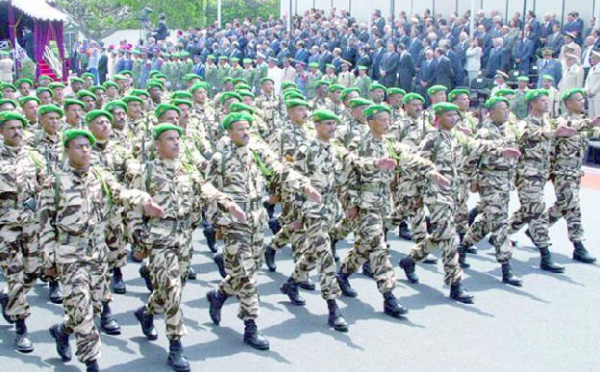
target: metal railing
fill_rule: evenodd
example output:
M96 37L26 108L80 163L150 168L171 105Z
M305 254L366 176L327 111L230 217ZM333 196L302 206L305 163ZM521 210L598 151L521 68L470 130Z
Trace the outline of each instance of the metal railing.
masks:
M60 61L54 54L51 50L48 44L45 48L44 53L44 58L58 79L62 79L63 72L62 69L62 64Z

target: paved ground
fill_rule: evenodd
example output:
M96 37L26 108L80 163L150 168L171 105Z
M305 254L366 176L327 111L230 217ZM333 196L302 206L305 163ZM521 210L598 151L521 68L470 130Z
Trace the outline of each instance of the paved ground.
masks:
M274 274L262 272L259 279L262 309L258 324L271 343L271 352L254 351L242 343L243 323L236 317L237 301L229 300L224 308L222 326L214 327L209 319L205 294L217 285L219 279L207 248L198 241L193 262L200 279L187 285L184 295L184 312L189 334L182 342L195 371L337 371L479 371L576 372L600 370L598 363L600 324L597 317L600 312L600 266L575 263L570 258L572 248L566 237L566 227L563 220L550 230L556 260L567 265L566 275L553 275L539 270L539 257L522 233L515 237L522 243L514 251L514 267L524 278L524 288L509 287L500 282L500 266L494 261L493 251L487 243L480 243L480 254L469 257L473 268L467 271L465 285L476 297L476 305L461 305L447 299L448 289L442 282L441 266L418 265L421 284L409 285L396 265L400 257L410 249L411 243L401 241L391 232L392 258L398 277L398 286L395 292L411 311L405 320L392 319L382 314L382 300L372 280L359 274L350 279L359 293L358 299L340 299L341 308L351 327L347 334L332 331L326 324L327 306L317 293L302 292L308 301L305 307L292 307L277 289L293 269L288 249L278 255L278 272ZM113 308L124 330L121 336L103 336L101 367L109 371L169 371L166 361L168 343L164 335L164 320L158 316L156 323L160 336L158 341L150 342L145 339L132 311L143 303L148 294L137 274L138 264L130 264L125 271L129 291L125 296L116 295ZM57 357L52 340L47 331L48 326L61 320L62 307L46 302L47 290L40 283L28 297L33 307L33 314L28 323L35 350L31 355L20 355L13 350L14 329L0 320L0 371L82 371L84 366L76 361L64 364ZM600 190L600 172L589 170L581 195L587 246L599 255L600 231L597 227ZM554 200L552 187L547 187L548 204ZM512 210L518 206L513 194ZM343 255L348 247L347 242L340 251Z

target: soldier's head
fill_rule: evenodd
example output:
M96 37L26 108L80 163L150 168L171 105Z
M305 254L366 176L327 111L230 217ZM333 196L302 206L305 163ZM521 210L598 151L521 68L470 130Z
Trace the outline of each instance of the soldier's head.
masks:
M12 99L2 98L4 99L0 99L0 112L5 111L17 111L18 105L16 101Z
M399 108L402 103L404 96L406 93L403 89L397 88L389 88L387 93L387 102L391 107L395 108Z
M147 90L152 100L156 101L160 98L162 94L163 88L162 84L158 81L157 80L153 80L147 84Z
M548 91L541 89L536 90L531 90L526 94L525 99L528 104L532 114L537 117L542 117L545 113L549 112L550 106L548 96Z
M83 87L84 89L88 89L92 87L94 84L94 75L90 73L85 73L81 75L84 81Z
M510 110L509 109L509 102L507 98L501 97L492 97L485 102L485 107L488 111L489 118L492 122L497 124L501 124L507 121L509 117Z
M125 126L127 118L127 105L122 101L115 100L110 102L105 105L103 109L109 112L113 117L113 128L119 129L123 129Z
M253 117L249 114L245 112L235 112L231 113L224 118L222 125L223 129L227 130L230 139L232 143L236 146L241 147L245 146L249 143L250 137L250 127L254 121Z
M554 83L554 79L552 76L548 75L543 75L542 80L542 89L551 89Z
M403 100L404 110L406 115L415 120L421 117L423 109L423 105L425 101L424 97L417 93L410 93L405 96Z
M87 90L80 90L76 95L78 99L85 103L84 109L83 109L86 113L91 111L95 109L96 107L97 97L91 92Z
M384 100L386 92L386 87L378 83L374 83L369 86L369 91L371 100L377 104L381 103Z
M112 133L112 123L114 119L112 115L108 112L103 110L93 110L87 114L85 119L89 129L94 136L98 141L105 141L109 140Z
M29 123L37 122L38 118L38 110L40 102L36 97L30 96L25 96L21 98L20 103L22 108L23 114Z
M353 118L354 118L361 123L365 123L366 121L365 111L367 107L373 105L373 102L364 98L358 97L350 100L348 104L350 108L350 112Z
M159 123L170 123L176 125L179 123L179 118L181 114L180 109L176 106L169 104L161 104L156 107L155 111L155 115Z
M187 123L189 119L190 115L191 107L192 109L193 104L191 101L183 99L175 99L171 101L171 104L175 106L180 110L179 121L181 123Z
M270 78L266 77L261 80L261 88L263 92L267 95L271 95L273 93L274 85L274 80Z
M61 83L57 82L56 82L49 84L49 87L52 91L52 96L54 101L57 102L61 102L64 98L64 91L65 85Z
M41 105L46 105L51 104L53 103L52 92L49 88L41 87L36 90L36 95L39 100Z
M449 93L449 101L454 104L458 106L460 112L465 112L469 109L470 101L469 97L470 91L466 89L455 89Z
M76 77L70 79L70 85L72 89L75 94L80 91L84 87L84 83L83 79Z
M524 90L528 88L529 81L529 77L525 76L521 76L517 78L518 84L518 89L520 90Z
M27 124L27 120L21 115L17 113L8 111L0 112L0 133L6 145L12 147L20 147L22 142L23 136L23 131Z
M447 93L447 89L445 86L439 85L434 85L427 90L431 103L431 105L434 105L441 102L445 102L447 98L446 91Z
M341 93L344 88L344 86L339 84L334 84L329 87L329 96L332 102L339 104L341 101Z
M360 92L359 88L353 87L351 88L347 88L342 91L340 97L346 107L349 107L349 103L351 99L357 98L360 96Z
M237 93L241 96L242 100L241 102L246 105L253 106L254 98L255 97L253 93L252 92L248 90L242 89L243 90L238 90Z
M437 128L448 131L452 129L455 126L459 119L458 111L459 107L451 103L445 102L441 102L433 105L433 110L435 114L434 122Z
M321 80L316 83L316 95L321 98L324 98L327 94L328 89L329 87L329 83L326 81Z
M64 132L64 138L63 143L65 148L65 152L71 166L77 170L87 169L89 165L91 148L96 142L95 138L91 132L87 130L77 129L69 129Z
M391 115L391 110L388 105L373 104L375 105L368 106L365 110L365 115L369 125L370 130L374 137L380 138L387 133L389 128Z
M328 110L317 110L313 113L311 118L315 124L316 138L324 142L328 142L335 137L336 127L340 120L339 117L332 112Z
M71 125L76 126L84 115L84 109L86 105L84 102L78 100L72 99L66 99L63 104L63 106L65 113L65 121Z
M180 137L183 133L183 129L176 125L171 123L162 123L154 127L153 132L154 142L155 148L159 158L169 160L174 160L178 158L180 153Z
M45 132L51 135L55 135L58 131L60 123L60 119L64 116L63 110L57 106L53 105L43 105L39 107L38 112L39 119L43 129Z
M9 83L1 83L0 85L0 89L3 97L9 99L15 99L16 88L13 84Z
M575 114L583 114L585 107L585 99L586 95L585 90L581 89L571 89L564 91L561 97L568 111Z
M25 97L30 95L31 90L33 86L33 81L29 79L23 78L16 81L17 89L19 90L20 94L21 97Z
M127 117L132 120L135 120L141 118L143 113L143 100L136 96L125 96L123 99L127 106Z
M190 89L191 94L192 92L194 102L199 104L202 105L205 103L207 96L207 91L210 89L208 83L203 82L193 85Z
M288 117L292 123L297 124L304 124L308 119L308 110L309 104L305 100L294 98L296 99L290 99L283 102L286 106L287 112Z

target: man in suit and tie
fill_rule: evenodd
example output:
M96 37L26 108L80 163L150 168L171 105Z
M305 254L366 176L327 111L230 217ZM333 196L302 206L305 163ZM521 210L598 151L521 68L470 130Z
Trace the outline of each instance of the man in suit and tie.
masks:
M563 31L565 33L572 33L574 36L575 42L581 45L583 42L583 21L579 17L578 12L570 12L567 16L567 22L564 26Z
M562 47L564 44L564 37L560 31L560 26L557 22L552 27L552 33L547 36L546 43L546 47L553 49L553 58L558 58Z
M434 85L441 85L446 87L449 89L453 89L453 82L455 75L450 59L445 55L444 51L441 47L435 49L434 53L435 63L435 68Z
M356 62L356 60L358 56L358 51L356 47L357 42L356 38L352 36L348 39L347 46L343 49L342 54L342 59L348 61L354 66Z
M587 77L585 81L584 88L586 92L588 99L589 106L588 111L588 117L594 118L600 114L600 52L593 51L590 57L590 61L592 66Z
M583 68L580 66L578 58L574 55L569 53L565 55L567 64L566 64L563 76L557 87L559 91L564 92L571 89L578 89L582 88L585 80Z
M542 49L542 54L543 58L538 60L536 64L538 71L538 80L537 85L538 89L541 89L543 82L543 77L548 76L552 77L555 84L559 83L562 77L562 68L560 62L552 57L552 49L548 48Z
M313 45L310 49L310 55L308 61L309 66L310 64L315 62L318 63L320 59L319 46L317 45Z
M107 74L108 70L108 57L102 42L100 42L101 53L99 58L98 67L99 83L102 84L106 81Z
M526 16L526 24L530 26L531 28L531 33L530 38L532 39L536 39L540 37L541 33L541 27L539 21L538 21L534 12L530 10L531 11L527 11Z
M297 61L300 61L304 63L304 65L308 65L309 53L305 48L304 49L305 43L302 39L296 43L296 51L294 59Z
M383 46L383 43L381 39L377 39L375 42L375 49L372 56L372 78L374 81L378 81L381 79L380 68L382 58L386 51Z
M509 53L504 49L503 44L503 38L497 38L493 40L494 48L491 49L487 67L488 74L487 78L491 78L495 76L497 70L505 71L509 71Z
M395 51L394 42L388 42L387 49L382 58L379 68L381 77L379 81L382 84L387 87L391 87L395 86L396 80L396 73L398 68L399 60L399 54Z
M541 26L541 40L540 40L542 44L547 44L548 38L548 36L554 33L554 25L558 24L553 13L546 13L544 17L544 21L542 25Z
M398 76L398 86L406 91L412 91L412 85L413 81L416 71L413 58L410 54L406 49L406 47L403 43L399 43L397 49L399 56L399 60L397 72Z
M534 52L534 45L533 41L529 38L523 35L523 30L520 33L520 38L517 40L515 48L515 61L519 70L522 75L529 75L530 68L531 64L531 60L533 56Z
M453 49L454 51L458 57L461 65L464 66L466 65L466 52L469 47L468 36L469 35L465 32L461 32L458 37L458 42L454 47Z
M464 68L464 64L461 64L458 56L451 48L451 42L448 40L443 40L440 44L440 46L443 50L445 55L450 61L454 75L452 82L454 87L459 86L464 86L463 83L466 73Z
M581 60L581 64L584 71L584 78L586 78L588 74L591 67L590 58L594 49L594 40L593 36L588 36L585 40L585 44L584 48L582 52Z
M326 65L331 63L333 60L333 56L330 50L329 49L329 45L326 43L322 43L320 49L321 51L319 61L319 69L323 75L324 72L325 74Z
M423 44L421 39L419 37L419 33L417 28L413 28L411 31L411 36L409 44L407 44L408 50L408 51L415 59L420 55L423 48Z

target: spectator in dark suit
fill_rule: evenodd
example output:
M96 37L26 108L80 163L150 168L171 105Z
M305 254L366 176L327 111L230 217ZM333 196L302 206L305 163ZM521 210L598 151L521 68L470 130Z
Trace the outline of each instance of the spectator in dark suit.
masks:
M354 66L356 62L356 60L358 56L358 51L356 47L357 41L358 40L354 37L350 37L347 43L347 47L342 50L342 58L347 61L348 61Z
M530 39L521 31L519 39L517 39L515 49L515 61L519 70L522 75L529 75L530 68L531 64L531 60L535 51L534 44L532 40Z
M380 35L384 35L384 28L386 24L385 17L384 19L381 15L381 11L380 9L376 9L373 14L372 17L372 23L378 30Z
M318 63L320 59L319 47L318 45L312 45L309 52L310 54L308 61L308 64L315 62L317 62Z
M281 48L279 53L277 54L278 66L282 66L283 64L283 60L292 57L291 51L289 50L288 45L286 41L281 41L280 46L281 44Z
M596 29L596 18L592 16L589 22L589 26L584 32L583 38L585 39L588 36L592 35L592 31Z
M529 37L533 40L533 39L537 39L540 37L541 33L541 27L539 21L538 21L534 12L530 10L526 14L526 25L529 25L531 29L530 31L531 33Z
M575 42L581 45L583 42L583 21L579 17L578 12L570 12L567 16L567 22L563 28L563 33L569 32L574 34L576 37Z
M395 85L396 81L396 74L399 62L399 56L395 49L394 44L391 42L387 44L387 51L383 54L379 68L380 70L381 77L379 81L382 84L387 87L391 87Z
M304 63L306 65L308 65L309 53L304 47L305 46L305 42L301 40L296 43L296 52L294 58L296 61L300 61Z
M102 84L106 81L106 78L108 70L108 58L106 54L105 48L101 45L101 53L99 58L98 67L99 83Z
M327 43L323 43L321 46L321 51L319 61L319 69L321 73L325 73L326 65L331 63L333 59L333 55L329 49L329 45Z
M449 89L453 89L453 81L455 76L450 59L444 54L444 50L441 48L437 48L434 52L434 57L436 61L435 68L434 85L443 85Z
M413 81L416 71L413 58L410 54L406 49L406 47L403 43L399 43L397 49L399 56L399 60L397 72L398 76L398 86L406 91L411 91Z
M408 51L413 57L413 58L417 58L420 54L423 48L423 44L420 38L419 39L419 34L418 29L414 28L413 28L411 32L411 39L409 43L408 45L407 43Z
M553 49L553 57L558 58L562 47L564 44L564 35L561 34L560 29L560 24L556 23L553 26L553 30L551 34L549 34L546 40L546 47Z
M488 71L487 78L491 78L495 75L497 70L504 71L509 71L509 51L503 47L503 38L497 38L493 40L494 48L490 52L487 68Z
M416 91L425 97L427 88L433 83L434 71L433 69L434 65L434 54L432 49L426 49L423 54L424 58L419 71L417 78L418 85Z
M546 43L549 35L553 34L554 32L554 28L553 26L559 22L555 19L555 16L551 13L546 13L544 17L544 21L541 25L541 36L540 34L542 44Z
M379 39L375 41L375 49L372 55L372 67L373 65L372 74L372 80L379 81L381 77L380 72L380 68L381 60L386 51L383 47L383 42Z
M366 47L362 45L359 49L359 55L356 62L356 67L359 66L365 66L369 69L371 68L372 62Z

